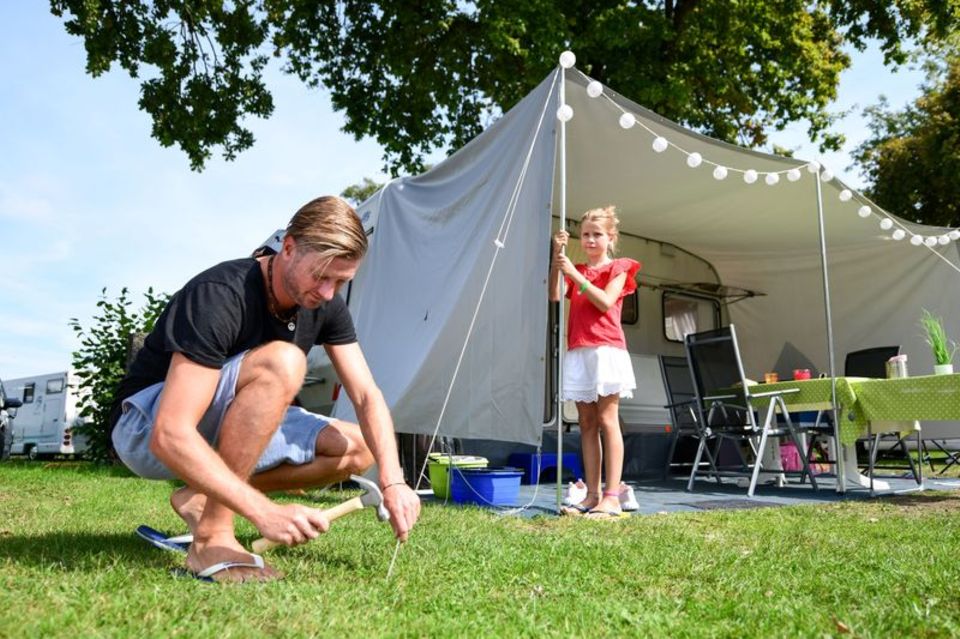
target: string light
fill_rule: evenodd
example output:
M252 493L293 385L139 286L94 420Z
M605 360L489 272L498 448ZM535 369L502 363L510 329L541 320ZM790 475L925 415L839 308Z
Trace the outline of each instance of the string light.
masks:
M567 122L572 119L574 113L572 108L569 104L564 104L559 107L557 111L556 118L562 122Z
M730 168L705 159L699 152L689 152L671 142L651 129L634 114L620 107L619 125L624 129L631 129L638 125L654 137L650 147L657 153L664 153L671 145L686 156L686 165L691 168L697 168L705 163L713 165L712 176L717 181L725 180L731 170L742 173L743 180L747 185L756 183L761 175L767 185L774 186L780 183L782 172L789 182L798 182L802 176L801 170L805 167L810 174L817 175L823 183L828 183L836 179L834 173L815 160L781 171L769 171L761 173L752 168L743 170ZM897 241L904 240L909 234L909 243L914 246L924 246L932 248L938 245L944 246L953 241L960 241L960 229L951 229L939 235L927 236L911 233L901 228L897 228L891 233L890 238ZM859 205L857 209L858 216L865 219L875 214L872 207L862 202L852 189L843 187L838 194L838 200L842 203L852 202ZM586 92L590 98L597 98L604 95L604 85L596 80L590 80L586 87ZM573 52L565 51L560 55L560 65L565 69L573 67L577 61ZM573 108L565 104L557 110L557 118L565 123L573 118ZM879 223L881 230L888 231L896 225L891 217L881 216Z
M564 68L564 69L568 69L574 66L576 62L576 58L575 54L571 51L568 50L561 53L559 60L560 66Z

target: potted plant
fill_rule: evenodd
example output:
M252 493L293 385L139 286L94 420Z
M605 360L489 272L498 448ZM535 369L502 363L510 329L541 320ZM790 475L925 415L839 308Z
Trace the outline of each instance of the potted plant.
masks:
M952 360L959 347L955 341L947 339L941 318L924 309L920 322L925 332L925 340L931 348L935 364L934 369L934 374L953 374Z

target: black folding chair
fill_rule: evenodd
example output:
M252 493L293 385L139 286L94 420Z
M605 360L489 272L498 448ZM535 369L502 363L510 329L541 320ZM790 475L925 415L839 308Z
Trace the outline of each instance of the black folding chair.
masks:
M753 497L760 472L787 475L782 469L763 469L763 454L770 437L787 437L793 442L801 458L802 472L810 477L812 488L817 489L816 479L810 472L809 461L782 397L799 389L787 389L757 393L751 392L744 375L734 325L723 328L687 335L685 341L687 359L694 385L695 403L700 427L699 432L700 441L687 487L690 491L700 470L700 462L710 439L731 439L749 444L754 457L737 475L749 474L751 478L747 495ZM762 424L758 424L754 404L758 400L768 402ZM712 463L709 472L716 475L727 474ZM776 413L778 408L783 417L783 425L777 423Z
M700 427L697 421L696 404L696 397L688 363L686 357L659 355L658 360L666 395L670 403L665 408L669 410L672 426L670 444L663 471L663 478L666 479L670 473L679 442L682 437L693 437L699 441ZM710 467L715 467L715 455L708 447L705 451ZM677 466L686 466L690 464L677 464ZM718 475L717 482L721 481Z
M886 378L886 362L892 357L899 355L901 346L897 345L871 348L849 352L845 357L844 376L849 377L880 378ZM905 438L898 433L876 433L868 444L868 475L872 477L880 448L881 439L895 438L894 449L900 449L909 466L886 466L886 468L896 468L909 469L915 481L920 482L920 476L906 445ZM918 454L923 458L926 453L922 439L918 438Z

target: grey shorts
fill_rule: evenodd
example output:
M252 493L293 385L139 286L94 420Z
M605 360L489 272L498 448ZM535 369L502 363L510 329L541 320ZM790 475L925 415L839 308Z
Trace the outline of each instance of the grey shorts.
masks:
M120 460L138 476L150 479L174 479L175 475L150 451L149 444L163 387L162 381L144 389L124 400L122 406L122 413L112 433L112 440ZM331 422L330 418L291 406L257 463L254 473L260 473L285 463L296 465L309 463L315 458L317 436ZM242 360L246 353L241 353L228 360L221 369L219 381L213 400L198 426L198 431L211 446L216 449L222 420L235 395L237 381Z

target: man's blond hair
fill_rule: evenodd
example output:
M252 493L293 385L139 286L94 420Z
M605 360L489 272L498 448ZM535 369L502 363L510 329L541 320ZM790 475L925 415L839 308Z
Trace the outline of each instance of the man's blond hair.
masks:
M354 209L344 200L335 196L323 196L310 201L299 209L287 225L286 234L293 238L299 247L317 253L328 262L336 258L359 260L363 258L367 249L367 237L361 222Z

